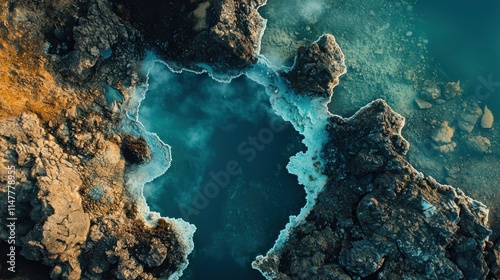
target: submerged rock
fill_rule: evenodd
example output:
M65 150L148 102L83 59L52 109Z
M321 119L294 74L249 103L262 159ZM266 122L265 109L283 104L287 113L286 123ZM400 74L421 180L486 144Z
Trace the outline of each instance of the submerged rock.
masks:
M481 124L482 128L484 128L489 129L493 127L493 123L494 119L493 115L490 109L486 106L484 108L484 113L481 119Z
M435 149L443 153L448 153L454 151L457 145L456 143L452 141L452 139L454 135L455 129L449 126L449 123L445 120L441 125L440 129L432 136L432 138L435 143L433 146Z
M457 96L461 96L463 92L462 88L460 86L460 81L456 81L458 82L448 82L444 87L444 95L446 99L451 99Z
M293 88L297 91L304 94L327 97L331 96L333 88L339 83L340 76L346 73L347 69L345 63L344 55L333 35L326 34L321 36L318 40L309 46L300 47L295 58L295 62L290 71L282 74L285 78L289 80Z
M484 153L488 153L490 151L491 143L489 139L480 135L476 135L474 136L470 136L466 138L466 143L468 147L472 150L476 152Z
M458 117L458 124L459 128L465 132L470 133L474 128L479 119L483 113L481 109L475 101L471 100L470 100L466 103L464 103L465 107Z
M455 130L454 128L450 127L448 122L444 121L441 125L440 129L432 136L432 139L436 142L440 144L452 143L452 138L454 134Z
M415 101L417 105L420 109L428 109L432 107L432 104L422 99L418 98L416 98Z
M437 85L435 84L430 84L422 90L420 94L421 95L423 99L430 101L434 100L440 97L441 95L441 91Z

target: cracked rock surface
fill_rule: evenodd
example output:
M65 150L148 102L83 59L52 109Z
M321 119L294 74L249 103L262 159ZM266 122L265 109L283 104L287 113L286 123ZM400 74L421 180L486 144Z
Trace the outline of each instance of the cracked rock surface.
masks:
M124 19L140 31L148 43L155 48L160 57L170 62L170 66L176 68L187 68L200 71L204 68L210 69L214 75L230 76L242 74L244 70L253 65L257 60L257 56L260 50L260 43L265 21L258 13L256 9L265 4L266 0L229 0L159 1L149 0L144 1L134 0L115 0L115 11Z
M41 263L49 268L50 274L40 275L22 268L17 277L28 279L35 277L58 279L151 279L167 278L179 272L186 262L186 246L170 222L162 218L151 219L147 224L140 210L140 204L125 181L127 168L148 163L153 155L147 143L142 138L133 136L122 128L123 123L130 122L122 108L123 102L129 100L132 86L142 82L137 74L144 52L140 33L113 13L111 4L104 0L90 1L6 1L0 4L0 53L2 82L0 86L0 200L7 201L7 165L16 167L15 205L16 227L16 244L19 259ZM2 247L6 245L9 229L4 225L0 230ZM7 208L1 208L0 215L3 220L8 216ZM0 278L12 276L1 267ZM117 92L115 97L109 98L110 87Z
M323 157L326 164L323 172L329 176L327 184L316 200L316 204L303 222L292 230L283 246L264 257L258 258L254 265L272 277L278 279L357 279L361 277L375 277L379 279L486 279L490 271L487 262L486 242L491 232L488 227L488 209L483 204L468 197L461 191L439 183L415 170L405 157L410 144L400 135L405 119L397 114L382 100L377 100L358 111L353 117L346 119L339 116L332 116L327 127L330 138L323 151Z
M330 34L324 34L315 42L308 46L303 46L298 49L294 64L289 72L283 73L283 76L288 79L292 86L297 92L308 95L328 97L332 94L332 90L339 82L339 77L347 72L347 68L345 62L344 54L337 43L334 36Z

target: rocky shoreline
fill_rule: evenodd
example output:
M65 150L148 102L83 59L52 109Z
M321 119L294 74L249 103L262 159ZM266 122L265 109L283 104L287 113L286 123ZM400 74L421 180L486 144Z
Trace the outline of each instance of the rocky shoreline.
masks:
M153 49L175 70L187 68L197 72L208 71L215 77L224 79L243 74L266 86L275 110L304 135L309 151L293 157L287 169L297 175L308 192L308 201L300 216L293 218L267 256L259 256L253 265L269 279L360 279L366 277L394 280L402 275L412 279L499 279L500 256L499 245L489 241L488 209L459 190L443 185L415 170L405 157L410 145L400 134L405 120L381 100L374 101L348 119L330 115L326 108L338 79L346 70L344 56L332 35L325 35L310 46L300 48L292 69L278 71L265 64L259 56L260 41L266 23L256 11L266 1L190 1L186 3L167 2L155 7L156 2L127 0L37 1L22 2L9 0L0 5L0 44L2 76L0 109L1 199L8 200L6 171L10 165L16 168L16 245L22 256L50 267L51 279L178 279L188 263L187 256L191 252L194 227L182 221L164 218L150 212L142 193L142 185L166 171L170 164L169 151L165 144L145 131L137 120L141 89L146 83L139 70L147 49ZM5 226L0 229L3 244L9 235L9 229ZM4 207L0 212L3 220L12 214ZM9 272L2 267L0 277L9 277ZM29 277L21 271L17 278Z
M268 279L355 279L370 277L381 279L396 279L402 276L414 279L496 279L500 276L496 268L500 259L497 247L488 239L492 232L489 228L488 219L489 210L485 205L466 196L463 192L448 185L442 185L413 168L406 157L410 144L400 135L406 120L390 108L384 100L376 100L362 108L354 115L348 118L328 114L326 108L307 108L294 118L289 118L292 123L306 123L305 127L319 125L309 121L307 116L320 114L329 115L325 127L328 136L323 141L321 152L308 170L318 169L328 179L315 196L308 196L308 203L297 217L293 217L272 248L265 256L258 256L252 266L260 271ZM271 93L276 88L289 100L299 100L295 106L300 107L304 97L312 104L319 101L326 105L329 101L334 89L323 85L336 85L340 75L345 73L343 56L332 35L326 35L309 47L299 49L298 56L309 51L308 60L295 59L295 65L275 79L267 79L269 84L263 83ZM315 70L310 72L302 70L312 61L320 61L325 56L337 61L314 64ZM291 73L302 73L301 87L295 87ZM289 165L289 171L300 176L302 170ZM330 79L321 80L316 73L329 73ZM329 41L330 48L325 48L317 45ZM319 132L309 136L321 141ZM307 143L308 133L301 132ZM302 182L308 191L309 182ZM317 49L329 50L324 52L312 51ZM315 148L308 145L308 151ZM310 181L318 180L311 176Z
M3 51L12 49L13 54L2 54L16 59L3 65L10 88L2 88L2 110L0 146L2 153L2 172L10 166L16 166L16 210L14 216L18 219L15 244L24 258L43 263L51 268L50 277L54 279L137 279L179 278L187 264L187 256L193 248L186 238L194 231L182 222L151 215L140 190L133 189L134 184L142 185L163 173L168 167L165 153L153 149L152 140L130 115L135 103L130 105L134 87L143 83L137 73L144 54L142 35L112 12L110 4L105 1L53 2L32 1L28 3L10 1L1 6ZM128 177L139 166L158 170L130 182ZM14 99L20 96L29 100L24 104L17 104ZM0 234L5 241L9 233L3 226ZM7 192L2 188L1 197L7 200ZM8 217L7 209L1 209L2 217ZM6 185L6 176L2 173L2 187ZM9 271L3 270L2 277L10 277ZM19 277L28 272L19 267ZM23 87L34 87L26 93L22 92ZM154 167L159 158L164 166Z

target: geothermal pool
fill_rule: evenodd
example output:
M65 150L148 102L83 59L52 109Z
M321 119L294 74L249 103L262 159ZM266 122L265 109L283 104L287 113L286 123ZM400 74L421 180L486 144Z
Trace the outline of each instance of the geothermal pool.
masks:
M190 264L184 274L185 279L258 279L260 273L249 266L256 255L265 253L273 244L280 231L288 221L289 215L296 214L305 203L305 194L302 186L298 184L296 177L289 174L286 169L289 157L303 149L300 135L287 123L280 119L272 112L264 89L246 78L235 79L229 84L216 82L205 74L183 73L172 73L165 64L158 62L149 74L149 88L140 108L140 119L149 131L157 133L160 138L171 146L172 165L164 175L145 187L145 196L152 210L166 216L184 219L198 227L194 237L195 249L190 256Z

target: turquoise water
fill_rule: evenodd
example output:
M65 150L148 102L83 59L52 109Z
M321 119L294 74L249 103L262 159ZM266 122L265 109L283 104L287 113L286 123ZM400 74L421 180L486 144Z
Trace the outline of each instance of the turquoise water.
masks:
M149 131L156 132L160 138L171 146L173 164L166 174L145 187L145 196L153 211L157 211L166 216L186 219L198 228L194 236L195 250L190 256L190 264L183 279L259 279L260 275L256 270L251 269L250 264L256 255L265 253L273 244L279 232L288 221L289 215L296 214L305 203L305 195L295 176L289 175L285 168L288 158L302 149L301 139L291 126L276 117L272 111L263 88L244 78L238 78L230 84L218 83L207 76L190 73L174 74L163 64L158 64L150 74L148 95L140 107L140 119ZM237 171L226 177L220 174L227 173L229 162L237 164ZM215 181L219 186L218 192L205 186L212 186Z
M483 100L500 117L500 28L500 16L500 2L491 0L475 2L467 1L454 1L452 5L447 1L441 2L427 0L421 1L416 4L416 11L424 15L422 25L429 38L429 53L439 63L439 67L453 80L469 81L471 85L466 94L474 94L476 87L482 85L481 76L487 80L489 75L493 75L493 82L492 89L483 89L481 96L489 96Z
M482 110L486 104L496 117L500 116L500 28L500 2L491 0L473 3L469 1L383 1L271 0L259 11L268 21L268 27L263 38L262 53L276 65L290 65L297 47L310 43L326 32L334 34L345 53L348 73L342 77L329 107L331 112L348 117L373 99L383 98L408 121L402 134L412 143L409 158L418 169L440 181L460 188L489 206L492 227L499 228L500 198L498 191L500 156L499 126L495 121L493 129L483 129L478 124L470 134L457 130L457 116L463 109L464 100L474 99ZM305 202L303 189L285 169L289 157L302 149L300 136L288 125L278 132L270 130L270 123L282 124L271 110L264 89L243 77L226 84L217 83L207 76L189 73L175 74L159 63L150 76L150 89L141 108L140 118L148 130L155 132L172 147L173 164L166 174L145 188L147 202L164 216L184 218L198 227L194 239L196 248L190 257L191 262L183 279L262 279L259 273L250 268L250 263L256 255L265 253L272 245L291 214L296 214ZM426 86L433 85L442 88L446 83L459 81L464 95L453 99L432 101L432 109L421 110L414 103ZM431 138L442 121L448 121L456 130L453 140L458 146L452 153L442 153L429 149ZM467 140L471 136L481 136L491 140L491 148L486 153L470 150ZM265 143L250 144L253 136L259 141L259 134Z

